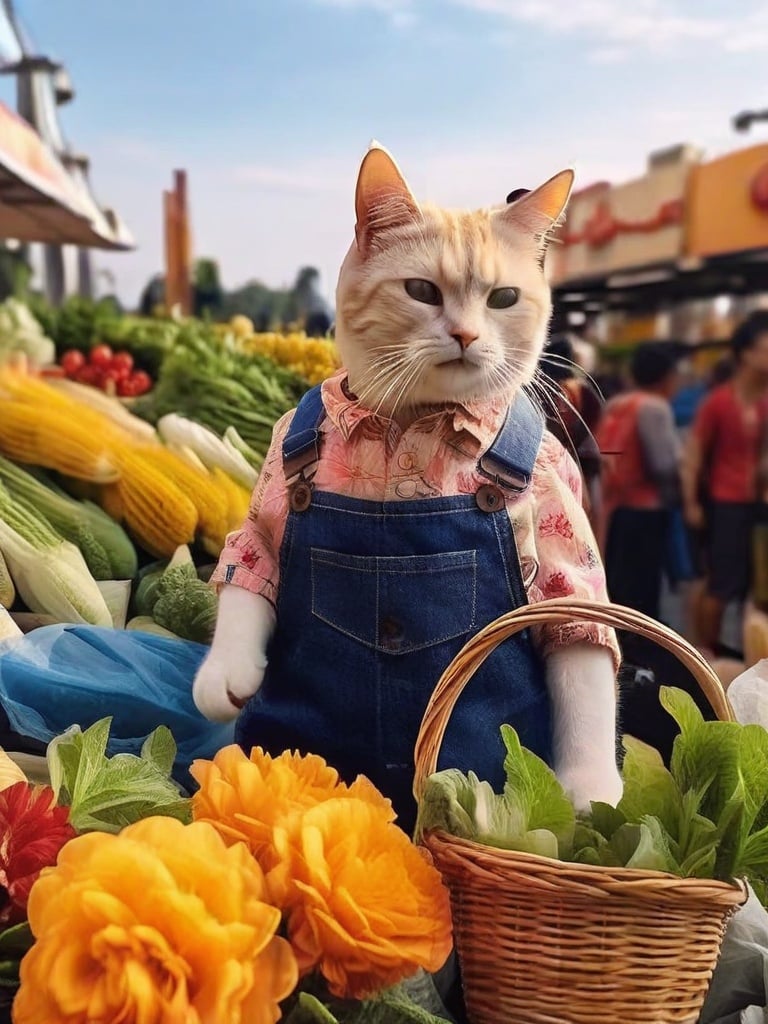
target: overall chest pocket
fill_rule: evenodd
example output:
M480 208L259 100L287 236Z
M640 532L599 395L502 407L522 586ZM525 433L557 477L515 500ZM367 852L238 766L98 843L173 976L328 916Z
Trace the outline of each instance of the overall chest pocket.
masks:
M314 616L356 641L383 653L404 654L435 645L470 631L475 626L477 578L476 552L472 550L419 556L392 557L358 556L313 548L311 554L312 611Z

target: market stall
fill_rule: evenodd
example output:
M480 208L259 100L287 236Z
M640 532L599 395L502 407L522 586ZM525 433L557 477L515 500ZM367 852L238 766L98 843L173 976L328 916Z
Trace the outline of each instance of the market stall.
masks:
M79 245L105 249L129 249L133 243L125 228L116 221L112 224L81 188L29 125L6 107L0 104L0 237L25 242L29 241Z

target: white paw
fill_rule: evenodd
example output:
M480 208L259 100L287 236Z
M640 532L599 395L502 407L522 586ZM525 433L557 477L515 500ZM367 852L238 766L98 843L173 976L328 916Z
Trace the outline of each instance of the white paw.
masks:
M557 773L559 781L572 801L577 811L589 811L591 802L601 802L616 806L622 797L623 785L618 769L613 765L599 772L593 768L565 769Z
M200 667L193 685L193 699L199 711L210 721L225 722L233 720L247 701L258 691L262 683L264 674L264 666L256 663L251 659L226 657L213 650Z

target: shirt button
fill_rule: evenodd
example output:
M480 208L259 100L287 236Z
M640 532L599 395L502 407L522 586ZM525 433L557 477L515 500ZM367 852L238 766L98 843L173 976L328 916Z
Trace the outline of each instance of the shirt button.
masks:
M395 489L395 492L398 497L405 499L409 499L415 496L417 488L417 483L413 480L405 480L398 483Z
M399 469L408 472L412 471L414 467L414 457L412 453L408 452L403 452L398 458L398 465Z
M485 512L495 512L504 507L504 497L500 489L494 485L488 484L480 487L476 493L476 503L479 509Z

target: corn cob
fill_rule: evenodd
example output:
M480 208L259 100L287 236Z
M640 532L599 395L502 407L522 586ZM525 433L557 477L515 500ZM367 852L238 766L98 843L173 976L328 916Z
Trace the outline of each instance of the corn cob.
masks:
M108 451L105 437L59 408L27 404L0 398L0 451L15 461L44 467L78 479L99 483L114 482L119 476L119 471Z
M119 482L106 485L100 488L99 494L95 496L101 507L107 515L117 523L123 523L125 516L125 512L122 495L120 488Z
M179 456L161 445L137 448L137 453L152 465L156 467L188 497L197 510L199 528L203 537L215 542L226 535L229 508L227 499L208 472L196 469Z
M121 472L118 490L122 504L125 524L144 548L157 557L167 557L173 554L177 547L193 542L198 522L197 510L192 502L165 474L136 452L127 447L114 453Z
M48 385L54 392L105 417L114 426L123 431L138 443L148 444L159 443L156 431L150 424L129 412L118 399L114 398L95 388L66 379L54 379Z
M247 489L236 482L218 467L214 467L212 474L214 479L224 495L228 504L228 531L239 530L242 526L248 514L250 505L250 493Z

